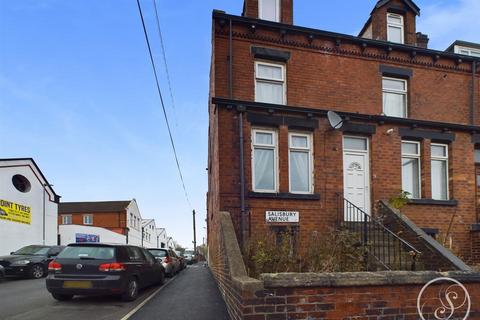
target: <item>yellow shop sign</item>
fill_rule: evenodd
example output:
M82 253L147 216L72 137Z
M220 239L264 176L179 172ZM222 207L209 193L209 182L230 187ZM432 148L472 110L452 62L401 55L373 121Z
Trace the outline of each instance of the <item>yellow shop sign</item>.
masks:
M30 207L5 200L0 200L0 220L5 220L25 224L31 224L31 207Z

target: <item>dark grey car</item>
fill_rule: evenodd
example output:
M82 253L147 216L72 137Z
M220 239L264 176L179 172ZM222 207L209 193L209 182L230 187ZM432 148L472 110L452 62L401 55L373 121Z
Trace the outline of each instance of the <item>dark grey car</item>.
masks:
M46 280L47 289L55 299L60 301L69 300L75 295L117 295L126 301L134 301L138 295L138 291L142 288L156 284L163 284L165 277L165 271L161 263L146 250L139 247L127 245L117 245L94 243L71 244L49 264L49 274Z

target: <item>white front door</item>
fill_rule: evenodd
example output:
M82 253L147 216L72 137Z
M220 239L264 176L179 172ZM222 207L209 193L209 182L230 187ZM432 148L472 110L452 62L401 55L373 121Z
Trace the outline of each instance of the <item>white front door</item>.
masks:
M369 157L368 138L356 137L351 137L345 136L343 145L344 155L343 153L344 173L344 198L368 214L370 214L370 189L369 166ZM345 221L359 221L363 220L363 216L357 210L345 207Z

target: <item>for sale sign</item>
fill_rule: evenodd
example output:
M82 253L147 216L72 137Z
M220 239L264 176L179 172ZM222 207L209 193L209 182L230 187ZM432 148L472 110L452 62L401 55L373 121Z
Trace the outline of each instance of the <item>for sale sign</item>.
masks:
M269 223L298 223L299 221L299 212L295 211L266 211L266 222Z
M0 200L0 220L4 220L18 223L27 224L31 224L31 207L15 203L10 201L4 200Z

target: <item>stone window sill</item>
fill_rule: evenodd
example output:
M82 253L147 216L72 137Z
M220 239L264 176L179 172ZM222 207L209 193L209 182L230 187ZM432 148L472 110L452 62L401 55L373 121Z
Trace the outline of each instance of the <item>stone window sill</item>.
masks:
M458 201L456 200L444 200L424 199L410 199L409 202L409 204L416 205L429 205L448 206L456 206L458 205Z
M305 194L283 193L273 193L253 192L249 192L248 194L249 198L255 198L272 199L293 200L320 200L320 194Z

